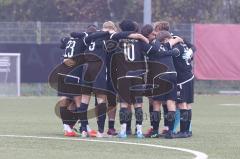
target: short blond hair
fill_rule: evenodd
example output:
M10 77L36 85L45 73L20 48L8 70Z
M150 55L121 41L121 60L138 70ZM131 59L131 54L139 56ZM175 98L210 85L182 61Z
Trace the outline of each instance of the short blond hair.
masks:
M109 21L105 22L103 24L103 29L111 29L115 31L117 31L117 28L115 24L113 23L115 22Z

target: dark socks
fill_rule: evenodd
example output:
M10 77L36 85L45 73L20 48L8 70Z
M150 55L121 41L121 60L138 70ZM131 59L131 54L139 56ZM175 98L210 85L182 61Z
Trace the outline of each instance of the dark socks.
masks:
M97 105L98 109L97 108L98 112L97 115L98 113L98 122L97 120L98 127L98 131L101 133L105 132L104 131L105 122L106 118L106 114L107 108L106 103L102 103Z
M135 108L135 115L136 121L136 125L142 125L143 119L143 111L141 107L137 108Z
M188 128L188 124L189 116L188 118L189 114L188 116L188 110L184 109L180 109L180 132L187 132L189 130Z
M127 124L128 123L130 119L128 118L132 115L129 115L132 113L126 108L120 108L119 114L120 118L120 124L125 124L123 123Z
M164 118L164 126L168 126L167 120L166 119L168 111L167 106L166 104L163 104Z
M192 109L189 109L188 112L188 117L187 130L188 132L190 129L190 128L192 117Z
M170 131L173 131L174 127L175 117L175 111L168 111L167 115L166 116L166 120L168 125L166 126L168 126Z
M66 108L68 107L60 107L60 114L63 124L66 124L72 126L70 127L74 126L78 118L77 118L76 114L71 112L71 111Z
M115 121L111 120L110 121L109 119L108 124L109 129L114 129Z
M151 117L151 113L153 112L153 105L149 103L149 113ZM152 127L153 125L153 124L150 118L150 123Z
M87 116L88 104L83 103L82 102L80 106L77 110L78 116L80 120L81 126L81 130L83 131L87 131L88 118Z
M128 111L127 115L128 113L127 120L128 118L127 123L127 128L125 129L130 130L131 130L132 114L133 113L128 110Z
M154 132L158 132L159 131L159 127L161 116L161 112L159 111L155 111L151 112L150 118L151 122L153 125L152 124Z

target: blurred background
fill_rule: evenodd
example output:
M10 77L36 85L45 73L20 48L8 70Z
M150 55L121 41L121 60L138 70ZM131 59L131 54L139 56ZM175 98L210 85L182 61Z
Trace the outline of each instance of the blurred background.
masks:
M104 21L111 20L115 22L119 22L124 19L133 19L141 25L161 20L169 21L171 26L171 32L185 38L195 44L197 49L194 65L194 71L196 75L195 86L195 93L202 94L214 94L218 93L229 94L240 94L240 67L237 60L240 58L240 47L237 42L240 40L240 0L87 0L0 0L0 96L20 95L25 96L40 95L56 95L56 92L48 86L48 76L55 66L61 62L61 56L63 51L59 49L60 38L69 35L70 32L77 31L84 31L88 25L94 24L101 28L101 25Z

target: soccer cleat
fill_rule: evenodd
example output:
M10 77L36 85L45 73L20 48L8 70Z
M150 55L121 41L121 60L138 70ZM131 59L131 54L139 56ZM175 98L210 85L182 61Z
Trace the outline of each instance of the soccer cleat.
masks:
M188 138L189 136L188 132L179 132L174 135L176 139L177 138Z
M140 139L144 138L144 136L142 132L141 131L137 131L136 133L136 137Z
M167 139L171 139L175 138L175 134L173 133L174 132L169 130L165 135L166 140Z
M165 137L165 136L168 132L168 130L162 130L162 131L159 135L159 137Z
M107 137L106 134L102 133L98 131L96 135L97 138L106 138Z
M186 132L188 133L188 137L192 137L192 131L188 131L190 132Z
M84 138L88 137L88 133L86 131L82 131L81 133L81 137Z
M117 134L116 129L112 128L113 129L108 129L107 134L111 136L116 136Z
M64 131L64 136L70 137L74 137L78 135L73 131L69 132L70 131Z
M152 131L149 137L152 138L159 138L159 134L158 131Z
M96 137L97 135L97 131L93 130L91 130L87 132L88 136L91 137Z
M127 138L127 134L122 132L119 132L118 137L119 138Z
M145 136L146 137L150 137L153 131L153 128L149 128L146 133Z

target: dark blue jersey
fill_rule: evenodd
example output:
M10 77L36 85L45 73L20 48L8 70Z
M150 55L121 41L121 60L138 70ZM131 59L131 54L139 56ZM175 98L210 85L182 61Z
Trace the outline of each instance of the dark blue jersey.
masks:
M100 58L105 61L106 60L107 52L108 49L106 45L107 41L110 40L118 41L118 39L125 38L132 32L128 32L112 33L112 34L108 32L99 31L97 32L92 34L85 38L84 40L86 44L87 45L88 45L86 52L87 53L91 53L96 55Z
M179 49L180 53L180 55L176 57L172 58L174 59L174 63L177 73L177 77L178 83L184 82L185 81L193 77L191 61L193 55L193 51L185 44L180 43L176 45L173 47Z
M82 53L86 50L86 46L84 42L84 38L82 37L83 38L78 38L66 37L61 40L61 44L60 48L65 49L65 51L63 55L64 58L72 58L72 57Z
M159 51L163 54L149 54L149 61L152 61L159 62L167 66L168 68L167 72L175 72L175 69L173 61L173 56L172 58L173 54L171 52L171 47L169 43L160 43L157 39L152 45L158 48L158 52ZM162 56L159 56L160 55Z

